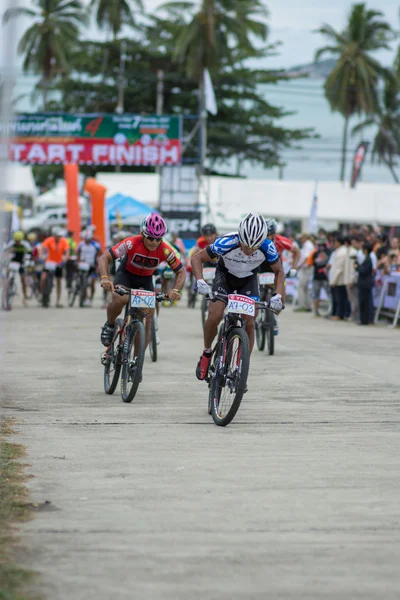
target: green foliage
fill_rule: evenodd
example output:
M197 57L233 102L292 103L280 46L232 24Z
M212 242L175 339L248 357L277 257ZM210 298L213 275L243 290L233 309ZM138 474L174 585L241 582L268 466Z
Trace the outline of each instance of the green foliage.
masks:
M21 7L8 9L3 16L3 22L7 23L10 19L22 16L30 17L33 22L24 33L18 44L18 53L24 57L23 64L24 71L31 71L41 76L40 86L43 94L43 106L46 110L48 88L50 80L56 76L67 72L69 68L70 51L78 39L80 26L87 23L87 14L79 0L31 0L32 8Z
M326 97L333 111L340 112L345 118L342 153L341 180L344 181L348 121L355 113L370 115L376 113L378 109L377 86L379 77L391 77L388 72L370 53L378 50L391 48L389 44L394 38L394 34L389 24L382 19L383 15L380 11L369 10L364 3L353 4L346 30L338 34L329 24L323 25L317 32L324 35L329 40L329 45L318 50L315 57L316 61L326 54L337 57L336 65L328 76L324 85Z
M96 13L96 21L100 29L109 29L112 33L115 40L124 25L135 27L134 9L135 5L141 12L143 9L143 5L142 0L135 0L133 3L132 0L91 0L90 6Z

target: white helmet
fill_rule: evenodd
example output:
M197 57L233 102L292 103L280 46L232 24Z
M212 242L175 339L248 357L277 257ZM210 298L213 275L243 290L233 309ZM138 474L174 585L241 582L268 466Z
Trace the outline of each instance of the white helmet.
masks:
M257 213L250 213L239 223L238 233L239 239L242 244L250 248L255 248L260 246L266 238L268 231L266 223L263 217Z

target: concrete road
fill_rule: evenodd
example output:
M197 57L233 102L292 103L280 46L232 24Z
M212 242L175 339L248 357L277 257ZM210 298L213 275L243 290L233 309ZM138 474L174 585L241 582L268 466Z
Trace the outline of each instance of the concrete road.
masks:
M400 333L384 327L360 327L284 312L275 357L253 352L249 390L233 424L225 429L216 427L206 412L206 386L195 379L194 368L202 346L199 312L180 307L162 310L160 326L162 342L156 367L147 357L143 382L133 404L123 404L117 392L113 397L104 395L99 336L105 314L99 309L17 309L0 320L5 333L1 412L17 419L18 441L26 445L31 479L28 483L34 503L52 502L37 512L34 519L21 527L21 562L39 572L39 590L49 600L130 600L357 599L400 598L400 374L399 363Z

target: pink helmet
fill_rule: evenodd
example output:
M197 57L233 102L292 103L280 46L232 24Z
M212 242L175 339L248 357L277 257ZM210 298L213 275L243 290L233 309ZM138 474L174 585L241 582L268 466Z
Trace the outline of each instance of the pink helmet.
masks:
M141 227L141 231L145 236L160 239L165 235L167 231L167 227L165 222L161 216L156 212L151 212L143 221Z

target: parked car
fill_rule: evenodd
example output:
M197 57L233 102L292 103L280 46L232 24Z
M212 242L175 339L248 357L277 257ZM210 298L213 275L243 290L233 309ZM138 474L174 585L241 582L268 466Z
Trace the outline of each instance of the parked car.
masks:
M54 226L61 226L65 228L67 225L67 212L65 207L61 208L56 208L44 210L33 217L23 217L22 224L24 231L28 232L42 230L50 230ZM86 224L88 216L87 213L82 211L81 213L82 225Z

